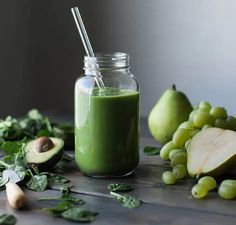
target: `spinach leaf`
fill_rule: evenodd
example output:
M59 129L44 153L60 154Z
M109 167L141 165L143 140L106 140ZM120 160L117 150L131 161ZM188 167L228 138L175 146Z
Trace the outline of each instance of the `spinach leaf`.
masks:
M159 155L161 148L158 147L146 146L143 151L145 155L150 156L155 155Z
M42 192L47 188L48 184L48 180L46 175L34 175L26 184L27 187L31 190L35 191Z
M52 135L51 134L50 131L49 131L45 129L41 130L40 129L37 133L37 137L48 136Z
M50 215L54 216L56 217L61 216L62 212L63 212L73 207L73 204L66 202L62 202L58 204L56 205L58 206L51 208L44 208L43 211Z
M63 196L62 194L61 200L73 203L77 205L82 205L86 203L80 198L74 197L68 194L64 194Z
M59 208L65 210L66 210L73 207L74 205L72 203L68 202L61 202L57 204L57 208Z
M141 201L131 196L126 194L127 195L122 195L114 192L110 192L110 194L116 197L119 203L125 207L132 208L136 208L140 206L141 205Z
M55 196L50 197L52 196L46 197L42 197L38 198L38 200L43 201L58 201L70 203L70 204L81 205L85 204L85 202L80 198L71 196L70 194L63 194L59 197L53 197Z
M7 116L5 120L0 120L0 137L5 140L15 140L21 137L22 135L22 130L21 130L17 120L16 119L11 117L12 116Z
M85 203L82 199L75 197L71 196L70 191L70 187L65 185L60 189L61 194L62 192L61 199L61 200L73 203L79 205L81 205Z
M22 148L22 143L17 141L6 141L8 142L4 142L1 146L1 148L5 153L9 154L12 154L20 152Z
M57 123L50 121L47 117L42 114L36 109L31 109L24 118L18 120L10 116L6 117L6 119L0 121L0 146L3 144L4 149L6 149L6 152L17 152L17 148L16 144L10 143L3 143L6 141L15 141L19 140L23 137L30 139L37 137L44 136L53 136L61 138L65 141L65 145L71 148L74 144L74 127L67 124Z
M4 214L0 215L0 225L15 225L17 221L16 217L14 215L8 214Z
M138 200L135 198L129 195L125 195L117 197L117 200L124 206L130 208L135 208L139 207L141 203L140 200Z
M41 113L36 109L31 109L28 113L27 115L29 119L36 120L43 120L43 117Z
M52 173L40 173L43 174L47 175L48 179L48 186L51 187L55 185L62 185L66 183L70 182L70 180L64 176Z
M13 164L14 163L14 159L15 159L14 155L10 154L5 154L2 159L4 160L2 161L8 164Z
M123 183L112 183L108 185L108 190L110 191L117 192L121 192L130 191L134 189L134 188L127 184Z
M21 181L24 180L25 176L29 173L28 172L25 168L24 166L19 165L15 165L12 169L15 171L21 180Z
M73 207L75 208L71 208L65 211L61 214L63 218L68 220L80 222L92 222L95 218L95 216L99 213L85 209L78 207Z
M0 187L4 187L8 182L9 181L9 177L0 177Z
M58 217L62 216L60 215L66 210L56 207L52 207L50 208L43 208L42 211L52 216Z

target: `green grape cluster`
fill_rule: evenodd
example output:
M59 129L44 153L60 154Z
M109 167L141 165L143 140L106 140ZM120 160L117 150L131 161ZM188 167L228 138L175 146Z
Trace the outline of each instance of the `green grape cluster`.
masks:
M216 188L217 184L215 179L213 177L209 176L205 176L201 178L200 178L197 184L193 186L191 192L193 197L196 198L203 198L207 196L208 192Z
M173 136L172 140L164 145L161 150L160 155L162 159L166 160L170 160L170 155L173 150L178 149L182 149L188 152L188 148L191 142L191 138L195 135L200 131L207 128L212 127L218 127L224 129L228 129L236 131L236 118L232 116L228 116L226 109L222 107L212 107L210 103L205 101L201 101L198 105L194 106L194 110L190 113L188 122L186 121L179 125ZM179 163L182 164L184 163Z
M236 198L236 180L232 180L229 179L225 180L220 184L218 191L219 196L224 199L229 200Z
M236 131L236 117L229 116L225 108L216 106L216 107L211 106L210 102L202 101L197 105L193 107L193 111L189 115L189 119L180 124L173 136L171 141L165 144L160 151L160 157L164 160L169 160L173 171L165 171L162 175L162 181L166 184L170 185L175 183L179 180L187 176L188 172L186 167L187 163L187 156L191 142L192 137L196 135L200 131L212 127L216 127L224 129L228 129ZM193 197L198 198L203 198L207 195L209 191L216 188L217 184L214 178L209 176L201 177L198 182L192 189L192 193ZM225 185L225 183L222 183L219 188L218 192L220 196L225 199L229 199L236 198L236 181L233 189L233 185Z
M162 175L162 179L165 184L172 184L176 183L177 180L184 178L187 174L187 170L186 166L187 162L187 156L186 151L185 151L182 149L172 149L169 153L168 155L168 159L172 160L171 161L170 165L173 167L172 171L165 171Z

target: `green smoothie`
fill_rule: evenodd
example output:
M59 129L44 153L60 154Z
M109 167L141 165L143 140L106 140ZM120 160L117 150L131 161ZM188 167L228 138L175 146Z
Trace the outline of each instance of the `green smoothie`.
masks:
M100 91L96 88L91 91L91 94L78 91L75 92L75 155L76 161L82 172L87 175L97 177L124 176L134 171L139 161L139 92L124 90L113 88L108 88L104 91Z

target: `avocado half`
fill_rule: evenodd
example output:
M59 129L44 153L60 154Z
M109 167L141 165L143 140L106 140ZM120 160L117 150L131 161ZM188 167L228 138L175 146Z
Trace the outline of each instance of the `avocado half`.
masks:
M24 148L25 156L25 158L28 164L30 164L32 166L37 166L39 170L43 170L46 171L51 170L54 165L60 160L64 152L64 142L62 139L53 137L50 137L50 138L54 145L52 148L47 151L43 152L39 152L36 150L37 140L33 140L27 143Z

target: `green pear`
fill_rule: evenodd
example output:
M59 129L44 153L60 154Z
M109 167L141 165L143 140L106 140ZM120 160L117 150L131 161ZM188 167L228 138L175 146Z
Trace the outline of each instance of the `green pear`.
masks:
M150 131L153 136L159 143L164 144L171 140L174 133L178 127L181 123L187 120L189 115L192 110L191 104L185 94L175 89L175 85L173 85L172 89L167 89L161 97L151 111L148 118L148 123Z

